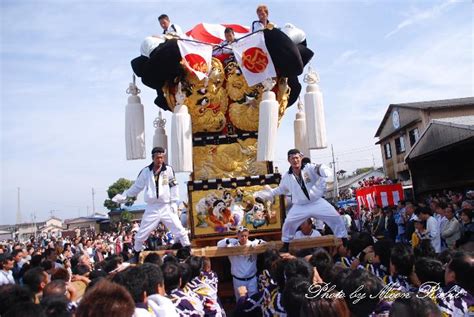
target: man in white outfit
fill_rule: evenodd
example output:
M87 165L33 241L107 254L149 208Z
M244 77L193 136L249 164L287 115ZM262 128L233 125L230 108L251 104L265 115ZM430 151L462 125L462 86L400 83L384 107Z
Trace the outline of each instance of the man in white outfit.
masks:
M303 154L297 149L288 150L288 160L291 165L288 172L284 174L278 187L271 189L270 187L254 194L264 199L271 199L275 196L290 193L292 198L292 206L287 215L282 230L282 240L284 244L280 252L288 252L289 248L289 243L293 238L298 227L308 218L312 217L324 221L332 230L335 236L341 238L347 237L347 231L344 222L337 211L323 198L326 188L326 180L331 174L330 169L323 165L318 165L310 163L302 165Z
M240 298L238 288L241 286L245 286L248 291L248 295L250 296L258 292L257 283L257 256L256 254L244 255L228 256L231 263L231 273L233 277L233 284L236 301ZM258 238L252 241L248 241L249 231L246 227L240 226L237 231L237 239L233 238L228 238L218 241L217 247L255 246L266 242Z
M188 236L178 217L177 212L179 197L179 191L173 170L171 166L165 164L164 159L166 152L162 147L155 147L152 151L152 156L153 162L148 166L142 169L137 179L133 185L121 195L115 196L113 200L117 202L125 202L128 197L135 197L144 189L144 199L147 204L141 223L140 227L135 237L134 250L137 254L142 250L143 244L147 239L151 232L156 229L160 221L164 224L181 243L184 247L190 247L190 242Z
M183 35L182 29L179 25L171 23L170 18L165 14L161 14L158 18L159 23L163 30L163 34L170 34Z
M440 253L441 251L441 238L439 228L439 224L435 217L433 217L430 209L426 208L422 208L419 216L421 220L426 221L426 228L425 233L429 238L434 249L436 253Z

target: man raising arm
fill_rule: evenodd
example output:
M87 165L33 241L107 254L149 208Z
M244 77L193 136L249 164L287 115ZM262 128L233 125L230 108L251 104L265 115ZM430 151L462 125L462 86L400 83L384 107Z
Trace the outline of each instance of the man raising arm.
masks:
M288 252L289 246L289 242L292 240L297 229L306 219L313 217L324 221L332 230L335 236L340 238L347 237L347 231L343 221L338 212L323 198L326 188L326 180L330 175L330 169L323 165L318 165L310 163L303 165L302 162L303 154L297 149L290 149L288 153L289 170L284 174L278 187L257 192L255 195L265 199L270 197L290 193L292 198L293 205L287 215L282 230L282 240L284 244L280 252Z
M137 179L133 185L121 195L114 196L115 202L123 202L126 197L135 197L144 189L144 199L147 204L141 223L140 227L135 237L134 250L137 258L142 248L144 241L146 241L151 232L156 229L160 221L167 227L176 238L180 241L183 246L189 246L190 242L186 231L182 225L177 215L177 205L179 198L178 188L173 169L164 162L166 151L160 147L155 147L152 151L152 156L153 162L148 166L142 169Z

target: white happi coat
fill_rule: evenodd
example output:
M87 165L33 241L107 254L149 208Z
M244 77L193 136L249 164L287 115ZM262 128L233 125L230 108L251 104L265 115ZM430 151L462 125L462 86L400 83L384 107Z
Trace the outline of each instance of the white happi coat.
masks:
M157 195L157 191L155 183L153 168L153 163L142 169L135 183L127 190L122 194L129 197L136 197L144 189L144 199L147 204L153 204L162 203L166 204L173 203L178 203L179 197L179 192L173 169L170 165L163 164L160 173L158 183L158 198Z
M238 289L241 286L246 286L249 296L253 295L253 294L258 292L257 279L257 254L253 254L249 255L244 255L228 256L231 263L231 273L233 277L233 282L234 292L236 300L240 299ZM238 239L233 238L221 239L223 240L218 241L217 246L220 247L232 247L241 246ZM246 246L255 246L261 243L267 243L260 239L256 239L252 241L248 240ZM237 278L245 279L249 278L246 282Z
M331 174L331 170L326 166L309 163L303 166L301 172L301 177L308 195L306 195L294 174L291 168L284 174L278 187L261 191L255 194L265 199L278 195L291 194L293 204L286 217L282 230L282 242L288 242L292 240L297 229L306 219L313 217L325 222L332 230L335 236L340 237L347 237L347 231L344 223L338 212L323 198L326 188L326 180Z
M186 231L182 225L176 212L179 198L179 193L176 179L172 167L165 164L163 164L158 176L157 184L155 184L155 178L153 170L153 163L141 170L136 182L127 190L122 195L129 197L136 197L143 189L144 193L144 199L147 204L139 229L135 237L135 242L134 247L135 251L141 251L143 244L147 239L151 232L156 229L160 221L170 230L173 235L177 237L184 246L190 245L189 239Z
M309 195L309 200L296 180L291 168L283 176L279 186L271 190L272 192L272 196L278 195L282 195L287 193L291 193L292 203L295 204L307 204L315 201L323 196L326 190L326 180L331 174L329 167L322 165L317 165L309 163L304 166L300 172Z

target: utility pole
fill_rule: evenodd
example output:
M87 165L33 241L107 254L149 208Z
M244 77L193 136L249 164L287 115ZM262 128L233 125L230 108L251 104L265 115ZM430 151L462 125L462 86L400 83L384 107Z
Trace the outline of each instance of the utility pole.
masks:
M16 223L17 225L21 223L22 221L20 205L20 187L18 187L17 190L17 208L16 219Z
M338 181L336 171L336 164L335 160L334 155L333 145L331 143L332 158L333 174L334 178L333 191L333 197L335 201L337 199L338 185Z
M36 217L36 213L34 210L32 216L33 220L34 234L35 243L36 243L37 237L37 232Z
M373 152L372 152L373 165L373 169L374 171L376 167L375 164L375 160Z
M95 213L95 192L93 187L92 189L92 211L94 215Z
M337 167L339 167L338 158L336 158L336 165L335 163L336 167L336 197L339 197L339 189L338 185L339 186L338 178L339 174L338 176L337 172L338 174Z

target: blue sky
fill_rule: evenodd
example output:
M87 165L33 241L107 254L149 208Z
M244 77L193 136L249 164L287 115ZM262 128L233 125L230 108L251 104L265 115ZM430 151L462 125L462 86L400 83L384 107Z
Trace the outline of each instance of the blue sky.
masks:
M2 0L0 4L1 18L1 129L1 224L14 223L17 206L17 187L21 188L21 212L24 221L30 221L34 212L38 220L45 220L51 213L62 218L84 216L92 211L91 188L96 190L95 203L96 211L104 211L103 204L108 186L122 176L133 180L148 160L130 161L125 160L124 130L125 92L132 75L130 60L139 55L140 45L144 37L161 32L156 16L165 12L186 31L201 22L250 24L255 18L255 8L261 1L65 1ZM328 144L334 144L339 169L352 171L359 167L381 165L381 155L373 137L387 107L391 103L473 96L472 1L267 1L270 11L270 20L281 26L289 21L306 32L309 47L316 52L311 65L320 73L325 105ZM290 107L279 128L279 146L276 163L282 171L287 168L285 153L293 144L293 123L296 107ZM147 153L150 152L154 129L152 123L159 110L153 105L154 91L140 84L142 102L145 106ZM312 161L330 162L330 149L311 151ZM183 184L188 175L180 175Z

